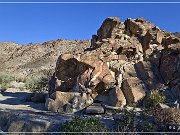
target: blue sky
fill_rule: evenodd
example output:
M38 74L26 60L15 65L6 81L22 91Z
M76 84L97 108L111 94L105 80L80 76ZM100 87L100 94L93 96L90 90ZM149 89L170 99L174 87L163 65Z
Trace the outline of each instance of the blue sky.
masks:
M110 16L114 16L118 17L123 21L127 18L132 18L143 17L149 21L160 27L162 29L173 32L180 31L180 19L179 15L180 11L180 4L0 4L0 42L10 41L15 42L21 44L27 44L31 42L44 42L49 40L60 39L90 39L92 34L96 34L97 29L100 27L104 19ZM37 0L40 1L49 1L47 0ZM109 1L107 0L97 0L100 1ZM13 0L16 1L24 1L22 0ZM167 0L158 0L161 1L169 1ZM1 3L4 0L0 0ZM77 1L77 0L70 0L73 1ZM83 0L78 0L79 2ZM52 0L57 1L59 0ZM177 1L179 0L172 0ZM27 0L25 1L31 1ZM115 0L113 1L119 1ZM136 1L132 0L130 1ZM139 0L137 1L143 1Z

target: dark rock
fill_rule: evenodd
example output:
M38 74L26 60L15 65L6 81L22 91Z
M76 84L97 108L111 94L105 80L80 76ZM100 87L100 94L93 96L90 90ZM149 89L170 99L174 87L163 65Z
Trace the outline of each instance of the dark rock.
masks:
M92 105L87 107L86 109L86 113L89 114L104 114L104 111L105 113L103 106L102 108L101 104L97 103L96 103L92 104Z
M39 103L45 103L46 102L46 98L48 94L46 93L35 93L33 97L31 99L32 102Z

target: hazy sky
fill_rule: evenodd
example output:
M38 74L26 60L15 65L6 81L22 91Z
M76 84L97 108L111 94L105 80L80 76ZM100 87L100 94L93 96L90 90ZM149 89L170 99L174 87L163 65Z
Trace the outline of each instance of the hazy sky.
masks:
M92 34L96 34L97 29L99 28L102 23L104 19L110 16L114 16L118 17L123 21L127 18L132 18L143 17L149 21L160 27L162 29L173 32L180 31L180 4L4 4L0 3L0 42L9 41L16 42L20 44L26 44L32 42L44 42L49 40L58 39L90 39ZM10 0L13 1L24 1L22 0ZM84 1L82 0L70 0L73 1ZM40 1L49 1L47 0L37 0ZM169 1L167 0L157 0L160 1ZM109 1L107 0L98 0L101 1ZM4 0L0 0L1 3ZM26 1L31 1L29 0L23 0ZM54 1L59 1L57 0L51 0ZM128 0L131 1L136 1L134 0ZM119 0L112 0L117 1ZM142 1L144 0L137 0ZM172 0L177 1L179 0Z

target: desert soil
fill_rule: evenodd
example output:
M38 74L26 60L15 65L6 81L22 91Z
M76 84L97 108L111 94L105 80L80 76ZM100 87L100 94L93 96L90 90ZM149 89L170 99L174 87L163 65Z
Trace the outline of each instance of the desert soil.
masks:
M28 91L24 90L22 91L15 89L8 89L8 90L2 93L1 91L0 96L0 109L4 109L17 110L26 110L38 112L41 111L45 111L45 107L44 103L34 103L27 100L31 97L32 93Z

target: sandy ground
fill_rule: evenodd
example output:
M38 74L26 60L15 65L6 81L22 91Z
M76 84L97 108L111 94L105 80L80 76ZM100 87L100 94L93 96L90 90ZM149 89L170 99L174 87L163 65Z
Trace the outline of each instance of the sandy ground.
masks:
M28 91L20 91L16 89L8 89L6 92L0 93L0 135L4 133L1 132L9 131L11 128L11 123L13 123L15 118L17 122L22 121L26 123L28 123L33 127L39 129L36 131L44 131L44 126L41 125L46 125L51 124L47 131L50 132L59 132L60 130L59 126L66 121L71 119L75 115L71 114L61 114L49 112L45 110L45 106L44 103L37 103L29 102L27 99L31 97L32 95L33 94ZM104 116L98 115L93 116L83 115L83 117L97 117L108 127L112 127L113 123L113 118L108 116ZM2 125L1 120L2 122L2 118L4 122L4 118L6 119L5 126ZM16 130L13 128L13 132L17 131ZM42 128L41 130L38 128ZM7 124L9 123L10 125Z
M21 110L25 110L36 111L36 112L40 111L44 111L45 109L44 103L34 103L27 100L27 99L31 97L32 93L28 91L22 91L15 89L8 89L8 90L2 93L1 91L0 96L0 109L4 109Z

